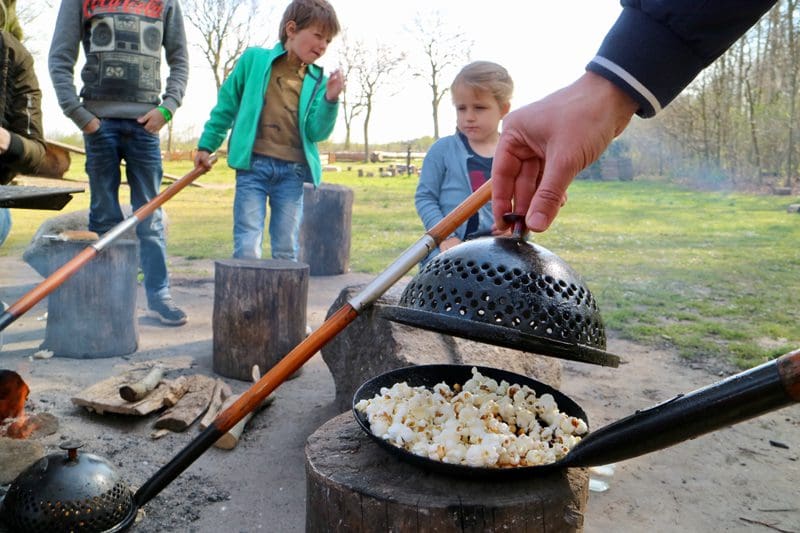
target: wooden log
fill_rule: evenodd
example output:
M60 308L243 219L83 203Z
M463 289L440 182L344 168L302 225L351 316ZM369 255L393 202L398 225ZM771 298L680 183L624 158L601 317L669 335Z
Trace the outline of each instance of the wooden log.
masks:
M168 429L165 429L161 428L163 429L158 429L154 431L150 434L151 439L156 440L161 438L171 433L172 431Z
M257 408L252 410L248 413L235 425L214 443L214 446L221 449L230 450L236 447L243 432L247 424L256 413L274 401L274 396L267 396L260 404ZM261 376L258 366L254 365L252 369L252 378L253 382L257 382ZM228 399L220 410L223 411L227 408L241 396L236 394Z
M187 391L176 405L164 412L155 422L153 428L158 429L165 429L176 432L183 432L194 423L208 408L212 399L212 395L217 385L217 380L204 375L197 374L186 377Z
M311 184L304 185L304 200L303 216L300 234L300 249L299 260L310 265L310 275L315 276L345 274L349 269L351 241L352 211L354 195L352 189L339 185L323 183L315 189Z
M562 469L549 474L517 480L496 481L448 476L432 472L403 461L377 445L358 426L351 412L346 412L327 422L309 437L306 444L306 533L412 531L463 532L467 531L542 532L552 533L581 531L588 497L589 471L580 468Z
M169 390L165 396L163 402L164 405L171 408L175 406L187 392L189 383L187 376L180 376L169 383Z
M233 394L229 385L220 379L217 379L212 394L211 401L199 424L200 430L204 430L213 423L214 420L219 413L226 399Z
M119 388L123 385L141 377L145 374L137 369L104 380L84 389L71 398L73 404L101 414L108 412L128 415L143 416L167 407L172 403L176 393L173 380L162 380L156 388L144 398L136 402L129 402L120 397Z
M125 355L135 352L138 347L138 323L136 317L136 305L138 261L138 241L121 239L110 245L68 279L47 298L48 319L45 330L45 338L39 349L52 351L56 357L95 358ZM47 270L53 272L86 248L87 242L53 240L46 247Z
M307 264L284 260L232 259L215 262L215 289L212 321L213 337L213 370L222 376L249 381L252 366L257 365L265 370L270 368L302 341L305 335L309 268Z
M164 373L164 369L159 366L155 366L145 377L140 380L130 384L126 384L120 387L119 392L120 396L127 401L132 402L138 401L142 399L149 393L156 388L163 377Z

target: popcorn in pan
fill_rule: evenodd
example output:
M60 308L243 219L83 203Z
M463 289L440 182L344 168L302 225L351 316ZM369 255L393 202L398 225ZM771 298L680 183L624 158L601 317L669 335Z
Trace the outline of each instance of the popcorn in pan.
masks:
M535 466L552 463L564 457L588 431L585 421L560 412L552 395L546 394L539 396L527 385L510 384L483 376L476 368L472 368L472 376L463 386L440 383L429 389L421 386L413 387L404 382L398 383L389 388L384 387L376 397L359 401L355 407L366 415L373 434L414 454L443 462L478 467L501 467Z

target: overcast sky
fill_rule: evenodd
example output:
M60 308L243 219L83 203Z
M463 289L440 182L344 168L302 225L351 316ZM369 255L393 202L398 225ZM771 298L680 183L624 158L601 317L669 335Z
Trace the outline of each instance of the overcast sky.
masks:
M415 15L437 11L448 26L448 30L465 32L473 42L471 60L493 60L506 67L514 80L515 86L512 109L537 99L570 82L582 73L587 62L595 53L605 33L621 11L618 0L501 0L492 2L473 0L406 0L402 2L383 0L332 0L340 21L351 40L360 39L367 43L383 43L404 51L419 53L405 28L412 28ZM393 82L400 91L388 91L376 100L369 131L371 143L381 143L433 135L429 89L423 79L399 78ZM174 133L182 138L198 135L216 99L215 85L209 68L199 49L193 46L190 50L190 77L184 102L174 118ZM28 38L25 43L35 55L38 75L42 87L45 128L48 135L77 132L77 128L60 112L47 70L47 54L59 0L51 0L55 6L37 19L33 29L25 28ZM270 28L270 43L277 39L277 26L286 2L261 1L273 15L264 21L264 27ZM456 125L451 102L447 95L440 106L440 135L451 133ZM327 69L336 67L336 39L319 63ZM361 118L354 120L353 142L363 141ZM344 141L344 128L340 113L339 123L331 139L338 142ZM196 37L187 23L190 39Z

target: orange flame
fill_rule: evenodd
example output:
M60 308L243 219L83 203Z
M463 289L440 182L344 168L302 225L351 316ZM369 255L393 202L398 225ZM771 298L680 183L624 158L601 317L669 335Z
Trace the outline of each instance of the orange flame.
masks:
M0 426L4 425L11 418L11 422L5 432L8 437L20 439L25 438L31 435L38 425L25 414L24 406L30 391L29 387L17 373L9 370L0 370Z

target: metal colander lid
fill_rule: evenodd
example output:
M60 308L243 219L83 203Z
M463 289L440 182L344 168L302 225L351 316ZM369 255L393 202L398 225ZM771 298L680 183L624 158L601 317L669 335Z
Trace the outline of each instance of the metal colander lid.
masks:
M29 467L16 478L10 487L3 502L2 515L3 521L15 531L35 533L76 532L110 532L122 531L131 525L136 515L136 509L131 492L121 481L108 462L97 456L90 454L77 455L77 444L67 443L61 445L62 449L68 450L68 454L51 454L41 459Z
M560 358L614 367L619 365L619 357L605 351L606 341L604 325L595 299L578 274L558 256L545 248L517 237L494 237L467 241L440 254L427 263L407 285L397 305L380 306L381 316L400 323L487 343Z

